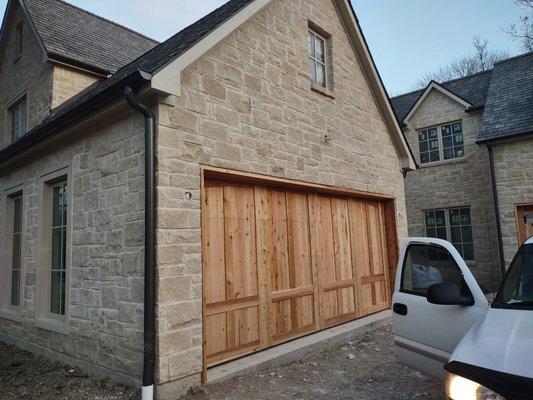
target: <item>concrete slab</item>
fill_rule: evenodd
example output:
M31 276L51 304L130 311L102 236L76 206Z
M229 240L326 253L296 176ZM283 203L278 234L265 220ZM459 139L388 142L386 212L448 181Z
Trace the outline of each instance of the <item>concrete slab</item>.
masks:
M250 373L261 369L272 368L287 362L299 359L310 354L319 352L347 339L355 335L377 328L390 322L391 312L389 309L381 312L300 338L224 364L208 369L207 379L207 383L211 383Z

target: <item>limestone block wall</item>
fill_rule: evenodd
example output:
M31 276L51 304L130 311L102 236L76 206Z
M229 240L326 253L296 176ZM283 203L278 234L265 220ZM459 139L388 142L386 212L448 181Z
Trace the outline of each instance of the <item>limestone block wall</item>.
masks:
M142 372L143 340L144 226L144 127L142 118L127 114L123 116L115 112L113 118L99 123L95 120L81 130L70 132L60 140L32 154L27 154L21 163L0 167L0 268L7 268L5 221L6 190L17 185L23 189L23 228L22 297L20 311L8 313L5 304L0 312L0 339L49 356L61 359L107 376L132 383L138 382ZM44 277L49 274L49 260L41 255L41 249L50 245L41 239L43 192L42 176L66 168L69 174L70 210L67 219L71 235L70 262L67 266L67 321L61 334L53 329L43 329L38 308L40 302L47 301L37 293L47 283L38 277L44 269Z
M157 203L158 311L157 316L158 346L157 381L159 398L174 398L199 381L202 364L202 295L201 214L201 164L392 195L396 197L398 231L401 238L407 236L403 179L397 154L333 4L330 0L278 1L273 2L202 57L182 74L182 96L161 99L158 107L157 158ZM330 89L334 98L313 91L309 80L308 49L308 30L310 20L331 35L330 44L334 85ZM185 192L192 192L192 200L186 199ZM326 143L325 134L332 139Z
M52 102L52 109L57 107L69 99L89 86L100 80L98 77L78 70L55 64L53 67Z
M475 262L469 264L474 275L485 290L497 287L500 277L498 246L491 186L490 166L487 149L475 143L481 121L481 114L465 113L465 107L437 90L432 90L410 119L404 132L407 140L420 166L418 170L409 172L405 180L405 186L407 202L407 217L410 236L426 236L424 210L467 206L471 207L471 214L474 239ZM420 164L418 137L417 130L455 121L462 121L465 149L465 157L429 165Z
M495 169L499 203L502 232L502 236L506 266L510 264L519 246L516 222L516 204L533 203L533 137L530 136L522 139L497 143L493 145Z
M26 96L28 112L27 126L30 130L50 114L52 99L52 66L44 61L44 54L30 26L21 9L17 7L14 17L6 27L6 45L2 52L0 59L0 149L12 143L10 114L8 109L12 103L18 101L22 96ZM20 47L17 27L18 23L22 23L22 52L18 52Z

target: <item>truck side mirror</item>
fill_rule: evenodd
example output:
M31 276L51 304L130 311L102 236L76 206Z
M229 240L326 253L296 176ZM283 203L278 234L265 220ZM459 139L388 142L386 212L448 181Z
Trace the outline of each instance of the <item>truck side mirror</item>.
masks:
M454 283L440 283L431 285L428 289L427 295L426 297L429 303L441 305L452 305L471 306L475 304L474 298L471 294L465 295L461 294L460 289L458 285Z

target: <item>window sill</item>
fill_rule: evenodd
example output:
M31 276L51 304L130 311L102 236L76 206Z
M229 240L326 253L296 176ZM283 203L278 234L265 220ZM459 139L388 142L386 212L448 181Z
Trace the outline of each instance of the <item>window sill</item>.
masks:
M333 99L335 99L333 92L326 88L322 86L312 83L311 84L311 90L315 92L330 98Z
M453 159L451 160L441 161L429 163L424 163L426 164L419 163L419 169L447 165L464 163L467 161L466 157L462 157L460 158Z
M42 329L50 331L64 335L69 335L69 329L66 323L52 318L40 318L35 321L35 327Z
M7 319L16 322L22 322L22 317L19 311L6 309L4 310L0 310L0 318L5 319Z

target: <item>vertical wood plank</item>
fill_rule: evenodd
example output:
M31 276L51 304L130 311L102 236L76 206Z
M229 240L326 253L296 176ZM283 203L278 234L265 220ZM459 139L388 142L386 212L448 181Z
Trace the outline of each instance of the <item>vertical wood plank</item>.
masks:
M204 268L203 281L203 294L204 304L226 301L225 278L224 224L223 203L223 191L222 187L210 187L204 189L202 219L203 251L203 264ZM226 350L226 314L205 317L205 329L204 340L206 344L205 352L207 356L222 351Z
M255 204L256 242L259 307L259 336L261 347L266 348L270 346L272 334L271 323L271 258L269 252L270 243L273 239L271 228L271 219L269 214L268 195L266 188L257 186L254 188Z
M289 236L289 261L291 273L291 288L296 288L312 284L311 259L310 255L309 234L308 207L306 194L286 192ZM303 327L313 322L314 316L312 299L308 297L302 297L291 300L292 309L291 307L293 329Z
M309 209L308 207L310 226L310 235L311 257L312 268L314 287L314 297L315 325L316 329L322 329L324 326L324 322L322 314L322 306L323 280L321 275L322 259L319 253L319 245L317 242L317 231L319 220L319 211L318 196L315 194L309 194L308 199Z
M361 277L366 276L370 274L370 260L368 241L367 211L366 204L360 201L350 200L349 205L350 231L350 240L352 252L352 267L355 280L354 289L357 316L361 316L365 313L367 306L369 292L368 288L361 284Z
M323 284L336 281L335 253L331 201L330 197L318 196L319 223L318 221L319 239L317 243L320 245L320 250L322 261L322 270ZM323 292L323 297L322 301L323 307L323 316L324 320L330 319L338 316L338 299L335 291Z
M348 213L348 207L346 199L332 198L332 210L335 254L336 281L341 281L348 280L353 278L351 253L349 232ZM354 291L352 290L341 289L337 290L338 306L338 315L347 314L355 310Z

